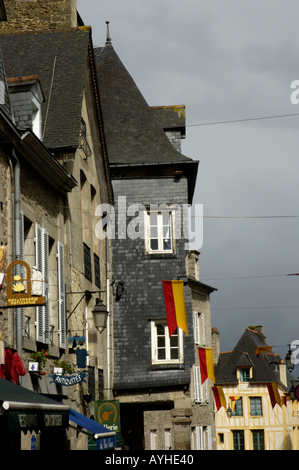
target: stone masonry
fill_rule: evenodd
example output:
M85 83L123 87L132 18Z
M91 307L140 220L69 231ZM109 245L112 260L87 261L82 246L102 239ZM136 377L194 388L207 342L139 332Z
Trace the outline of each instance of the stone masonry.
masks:
M22 31L33 31L64 30L68 28L77 27L77 0L54 0L50 2L47 0L9 0L9 2L5 2L5 5L7 17L7 22L0 22L0 33L5 31L5 34L9 34Z

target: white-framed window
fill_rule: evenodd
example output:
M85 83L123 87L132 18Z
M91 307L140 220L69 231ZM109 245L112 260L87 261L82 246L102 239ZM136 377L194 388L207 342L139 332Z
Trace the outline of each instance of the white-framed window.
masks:
M164 449L167 450L171 450L171 429L164 429Z
M194 401L197 403L209 402L208 389L208 383L207 379L202 385L201 382L201 378L200 367L198 366L193 366L193 372L194 392Z
M191 428L191 450L212 450L212 443L211 426L195 426Z
M57 261L58 283L58 301L59 323L59 347L65 349L67 348L66 327L66 305L65 284L65 280L64 257L64 245L58 241L57 244Z
M151 333L152 355L152 364L162 364L183 363L183 338L182 331L179 327L169 338L169 332L166 320L151 321Z
M204 314L197 311L193 311L193 316L194 336L194 340L195 344L205 346L206 344L205 333L205 329Z
M175 211L170 209L161 210L151 210L145 212L146 221L145 225L146 229L145 235L146 251L148 253L162 253L169 254L174 253L175 249L175 239L174 235L175 219Z
M150 430L150 450L157 450L157 430Z
M36 311L37 331L36 340L43 343L48 344L50 343L50 326L49 291L49 235L47 231L39 225L35 224L35 243L36 265L37 270L41 272L43 276L42 288L42 294L45 298L45 305L36 307Z

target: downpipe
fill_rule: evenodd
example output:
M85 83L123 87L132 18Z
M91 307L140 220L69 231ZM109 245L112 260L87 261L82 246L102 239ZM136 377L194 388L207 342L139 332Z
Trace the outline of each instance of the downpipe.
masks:
M20 164L15 151L14 147L11 148L11 153L9 156L13 169L14 187L14 216L13 221L14 225L13 238L13 244L14 260L21 260L20 233ZM20 307L16 309L16 348L18 353L21 358L22 356L22 311ZM16 274L19 275L21 274L21 266L16 264Z

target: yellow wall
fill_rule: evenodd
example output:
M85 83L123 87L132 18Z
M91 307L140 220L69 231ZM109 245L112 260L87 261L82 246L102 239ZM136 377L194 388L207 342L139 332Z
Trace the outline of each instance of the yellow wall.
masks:
M229 419L227 418L226 411L223 406L216 414L216 426L217 450L233 450L233 436L232 432L238 430L244 430L245 450L253 450L252 433L253 430L264 430L264 438L265 450L298 450L299 435L298 437L299 413L298 402L287 401L287 406L283 406L276 405L273 410L266 384L261 384L239 383L240 384L229 386L224 384L223 391L226 399L227 407L232 405L229 397L234 396L240 396L243 400L243 416L233 416ZM262 397L262 416L256 416L252 417L250 414L250 397ZM221 444L219 434L223 434L224 442ZM279 389L282 398L283 392Z

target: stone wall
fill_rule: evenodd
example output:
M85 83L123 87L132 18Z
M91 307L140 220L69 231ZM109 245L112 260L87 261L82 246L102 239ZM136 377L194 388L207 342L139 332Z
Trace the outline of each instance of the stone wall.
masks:
M10 0L5 2L5 6L7 15L7 22L0 22L0 33L12 33L24 31L28 32L33 31L63 30L67 28L77 27L77 0Z

